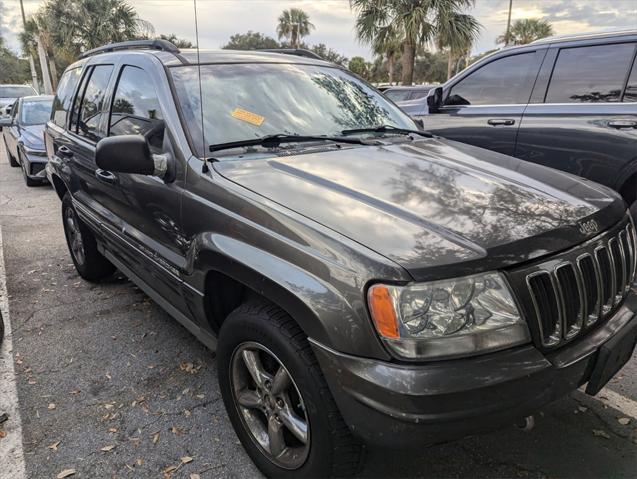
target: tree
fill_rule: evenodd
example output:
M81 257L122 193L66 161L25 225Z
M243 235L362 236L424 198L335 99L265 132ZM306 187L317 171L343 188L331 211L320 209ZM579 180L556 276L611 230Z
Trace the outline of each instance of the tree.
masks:
M159 39L165 40L170 42L178 48L182 48L186 49L196 47L193 43L185 39L179 38L173 33L167 35L162 33L159 37Z
M510 30L507 38L506 32L497 38L496 43L519 45L527 44L536 40L553 35L554 34L554 30L551 24L547 21L543 19L537 19L527 19L517 20L513 25Z
M278 20L277 33L279 40L284 38L289 40L292 48L298 48L302 38L309 35L311 30L316 27L311 23L308 15L302 9L292 8L291 9L283 11Z
M417 49L423 47L435 39L439 31L443 29L450 18L459 18L453 15L460 14L461 10L473 5L473 0L390 0L386 1L372 0L350 0L351 7L357 12L356 27L357 35L360 40L373 46L377 43L382 43L393 38L400 42L402 49L402 84L411 85L413 81L414 66Z
M452 11L442 15L438 25L436 40L436 44L439 49L447 52L448 59L447 68L447 79L451 78L453 71L454 61L462 57L468 57L470 53L472 45L477 38L481 28L480 24L473 16Z
M359 56L355 56L350 60L348 65L348 69L352 72L363 78L366 78L368 71L367 64L364 58Z
M31 80L28 61L17 57L13 52L3 46L4 42L0 36L0 84L5 83L14 83L18 84L27 83Z
M391 85L394 80L395 64L396 60L400 55L401 46L399 41L394 37L385 36L376 40L373 45L373 50L375 54L385 58L387 65L387 73L388 81Z
M325 60L334 63L344 66L348 63L348 58L344 56L332 49L327 47L325 44L319 44L308 47L302 44L301 47L306 48L311 51L315 53Z
M278 48L281 46L275 39L258 32L249 31L244 34L236 34L231 36L229 42L221 48L225 49L244 50L267 49Z

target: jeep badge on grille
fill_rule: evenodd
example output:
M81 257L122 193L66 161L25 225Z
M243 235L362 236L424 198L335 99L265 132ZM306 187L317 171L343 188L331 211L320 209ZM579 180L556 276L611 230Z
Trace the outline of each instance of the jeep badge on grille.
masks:
M586 221L578 222L579 229L581 233L589 235L588 234L596 233L600 230L598 223L594 220L593 219Z

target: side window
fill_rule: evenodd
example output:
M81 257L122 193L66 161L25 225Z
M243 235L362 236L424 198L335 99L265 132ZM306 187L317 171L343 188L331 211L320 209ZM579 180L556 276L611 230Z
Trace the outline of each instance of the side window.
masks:
M637 58L636 58L633 65L628 81L624 95L623 100L625 102L637 102Z
M115 90L109 124L109 136L137 134L145 136L149 142L151 150L160 151L163 145L164 129L164 122L158 98L151 79L145 71L137 67L125 66L122 70Z
M103 111L103 105L105 93L113 67L110 65L99 65L94 67L93 71L87 84L79 109L79 116L77 128L77 133L92 141L99 141L98 129L102 115L107 113Z
M74 91L80 78L81 68L77 67L66 71L63 75L59 83L53 103L51 119L55 124L63 128L66 126L68 112L70 109Z
M546 96L545 103L613 102L619 102L621 93L631 59L634 51L635 44L621 44L590 46L561 49L559 53L555 64Z
M528 103L537 70L536 53L530 52L497 59L480 68L453 86L444 104L448 105L479 105L524 104Z

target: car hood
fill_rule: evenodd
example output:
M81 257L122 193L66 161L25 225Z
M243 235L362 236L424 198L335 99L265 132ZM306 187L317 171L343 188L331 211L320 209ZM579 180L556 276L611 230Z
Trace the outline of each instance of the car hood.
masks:
M486 150L448 140L435 138L395 144L348 148L339 150L265 159L222 161L214 163L215 170L226 178L332 229L389 258L407 270L417 280L449 277L507 266L569 248L620 220L625 213L624 201L610 189L564 173ZM591 222L585 228L582 221Z
M35 150L45 150L44 137L44 133L45 125L30 125L28 126L24 126L20 128L21 136L21 141L29 148Z

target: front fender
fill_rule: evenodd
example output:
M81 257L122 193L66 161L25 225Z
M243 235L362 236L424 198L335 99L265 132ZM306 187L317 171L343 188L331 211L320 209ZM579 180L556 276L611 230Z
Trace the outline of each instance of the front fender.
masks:
M361 356L389 359L388 355L379 341L368 317L362 294L353 288L343 285L344 293L338 290L331 284L291 263L242 241L218 233L203 233L198 235L192 245L187 267L191 273L190 277L185 279L190 288L203 292L207 273L211 271L219 271L239 282L281 307L296 320L308 337L335 350Z

